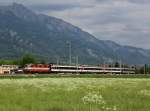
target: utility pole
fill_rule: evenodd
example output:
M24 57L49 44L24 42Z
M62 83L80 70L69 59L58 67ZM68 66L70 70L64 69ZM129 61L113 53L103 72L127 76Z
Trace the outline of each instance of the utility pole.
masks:
M33 45L34 44L30 43L31 50L31 54L33 54Z
M72 63L72 59L71 61L72 57L71 46L71 41L70 43L69 47L70 45L69 49L70 61L70 66Z
M110 70L112 75L113 74L112 70L113 72L113 61L114 60L110 59L108 61L110 65Z
M112 70L113 66L113 60L109 58L108 59L104 59L105 72L109 71L108 70L108 68L106 71L106 64L108 64L108 66L110 69L110 73L113 74L112 72L113 68Z
M146 64L144 64L144 74L146 74Z
M111 74L113 74L113 60L111 60Z
M71 46L71 42L69 41L67 41L67 43L69 46L69 63L71 66L72 62L72 55Z
M120 59L120 76L122 73L122 61Z
M78 68L79 70L78 66L79 62L78 64L78 56L76 56L76 61L77 73L78 75Z
M104 59L104 66L103 64L104 70L104 74L106 71L106 63Z
M59 65L59 57L57 57L57 65Z
M78 67L78 56L76 56L76 64Z

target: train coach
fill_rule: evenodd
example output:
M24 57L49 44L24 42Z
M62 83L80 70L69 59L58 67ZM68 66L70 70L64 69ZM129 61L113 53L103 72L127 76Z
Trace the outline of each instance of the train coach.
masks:
M133 68L124 68L108 67L93 66L89 66L79 65L80 66L72 65L73 66L69 65L59 65L43 64L29 64L31 65L27 65L24 69L24 73L32 73L30 74L39 73L47 74L54 73L82 73L80 74L89 73L95 73L99 74L103 73L102 74L106 73L119 74L135 74L135 69Z

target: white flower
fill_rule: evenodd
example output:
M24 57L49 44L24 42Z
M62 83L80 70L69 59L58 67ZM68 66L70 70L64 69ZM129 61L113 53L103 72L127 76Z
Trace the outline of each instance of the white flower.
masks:
M102 96L103 95L99 95L95 93L88 93L87 95L82 98L82 100L84 103L85 104L91 103L92 104L102 104L100 105L105 104L105 102Z
M115 106L112 107L108 106L108 105L104 99L102 95L95 92L91 92L93 93L89 93L82 98L83 103L86 104L95 104L101 106L101 109L104 111L117 111L117 107Z
M146 96L150 96L150 90L145 90L147 89L139 91L139 94L142 95Z

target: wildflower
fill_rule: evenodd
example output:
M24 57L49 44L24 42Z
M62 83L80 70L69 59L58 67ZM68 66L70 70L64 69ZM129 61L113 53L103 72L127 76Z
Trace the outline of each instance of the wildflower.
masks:
M101 94L99 94L95 92L91 93L89 93L85 96L82 98L83 103L86 104L91 104L100 105L102 110L105 111L117 111L117 107L115 106L110 107L106 102Z
M82 100L84 103L85 104L91 103L94 104L105 104L105 102L102 96L103 95L99 95L94 93L90 93L88 94L82 98Z
M117 109L117 107L115 106L113 106L113 111L116 111Z
M142 90L138 93L141 95L148 96L150 96L150 90L148 90L144 89L146 90Z

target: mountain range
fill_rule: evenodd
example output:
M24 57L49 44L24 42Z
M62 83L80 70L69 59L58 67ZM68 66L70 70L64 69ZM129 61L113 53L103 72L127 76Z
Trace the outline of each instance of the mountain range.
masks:
M15 59L20 57L26 53L31 53L41 60L44 60L50 62L54 62L58 61L64 63L69 61L69 57L71 54L72 62L75 63L76 59L74 58L78 57L80 64L99 64L105 62L119 61L120 59L123 63L130 64L150 64L150 50L128 46L123 46L116 43L112 41L108 41L100 40L96 38L92 35L85 31L71 24L60 19L42 14L38 14L29 9L21 4L13 3L12 5L4 6L0 6L0 59Z

